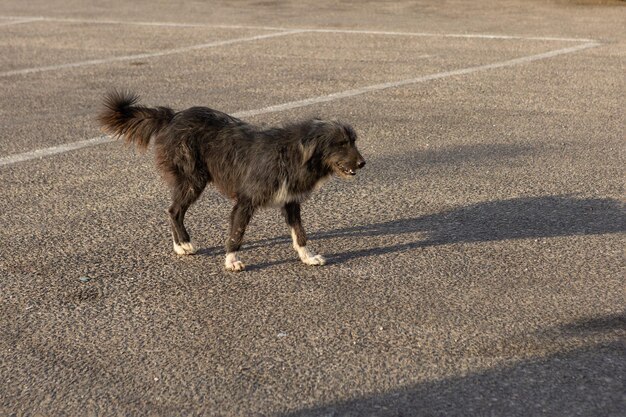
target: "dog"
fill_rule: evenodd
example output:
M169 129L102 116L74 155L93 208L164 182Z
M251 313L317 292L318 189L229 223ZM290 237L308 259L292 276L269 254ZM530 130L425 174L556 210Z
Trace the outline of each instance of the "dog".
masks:
M230 218L230 229L226 244L225 269L231 271L241 271L246 267L238 256L246 228L255 211L262 207L280 207L291 232L293 244L302 262L308 265L323 265L327 262L323 256L316 254L307 247L307 238L301 220L301 204L332 175L348 179L366 164L356 145L357 134L349 124L335 120L311 119L278 127L264 128L258 127L222 112L205 107L193 107L177 112L168 107L148 107L137 105L140 97L130 92L113 91L105 95L103 109L97 118L103 131L144 151L153 140L158 169L171 189L172 203L168 210L174 249L178 255L193 255L196 250L184 225L184 218L188 209L199 197L208 183L213 183L218 191L235 202Z

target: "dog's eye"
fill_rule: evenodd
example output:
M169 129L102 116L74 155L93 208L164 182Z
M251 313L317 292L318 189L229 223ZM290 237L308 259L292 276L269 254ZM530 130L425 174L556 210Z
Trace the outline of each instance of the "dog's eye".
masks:
M342 141L338 143L337 142L337 146L342 147L347 147L349 145L349 141Z

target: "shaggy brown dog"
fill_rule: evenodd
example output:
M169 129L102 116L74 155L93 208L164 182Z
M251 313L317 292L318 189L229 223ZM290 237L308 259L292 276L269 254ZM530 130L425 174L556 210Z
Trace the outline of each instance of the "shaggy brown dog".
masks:
M172 204L169 210L175 252L182 255L193 254L196 250L183 223L185 214L189 207L201 194L207 183L211 182L226 196L236 201L231 215L230 235L226 242L225 268L232 271L244 270L244 265L237 257L246 227L257 208L267 206L281 207L291 231L293 244L304 264L325 265L325 259L306 248L306 235L301 223L300 204L332 174L345 178L352 176L366 164L355 145L356 134L352 127L342 122L313 119L268 129L257 127L221 112L204 107L194 107L178 112L166 107L149 108L137 105L138 96L125 92L111 92L105 98L105 108L98 118L106 132L144 149L154 140L158 167L172 191Z

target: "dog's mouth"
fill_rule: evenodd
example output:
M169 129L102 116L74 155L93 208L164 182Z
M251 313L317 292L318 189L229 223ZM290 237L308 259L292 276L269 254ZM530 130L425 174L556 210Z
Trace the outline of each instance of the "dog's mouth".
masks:
M341 163L337 163L335 164L337 169L342 175L347 177L354 176L356 175L356 171L353 169L348 168L341 164Z

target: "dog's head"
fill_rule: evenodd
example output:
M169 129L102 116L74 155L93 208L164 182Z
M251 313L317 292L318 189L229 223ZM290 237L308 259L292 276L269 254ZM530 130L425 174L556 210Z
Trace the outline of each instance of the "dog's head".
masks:
M355 145L357 136L353 128L349 125L345 123L337 121L328 121L316 119L311 122L309 132L303 138L301 142L301 146L303 158L303 164L307 164L311 160L316 159L329 171L343 178L348 178L356 175L357 170L364 167L365 161Z

